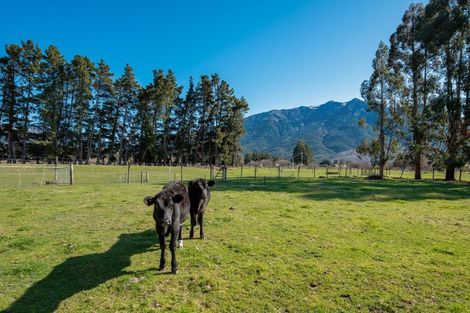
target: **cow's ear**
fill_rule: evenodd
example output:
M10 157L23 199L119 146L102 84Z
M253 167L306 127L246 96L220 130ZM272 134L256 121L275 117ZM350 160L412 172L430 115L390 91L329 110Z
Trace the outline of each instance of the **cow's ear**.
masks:
M215 181L213 180L209 180L207 184L208 184L209 188L210 187L215 185Z
M185 198L182 195L178 194L172 197L172 201L175 203L179 203Z
M155 198L151 196L148 196L144 198L144 202L147 206L151 206L151 205L155 204Z

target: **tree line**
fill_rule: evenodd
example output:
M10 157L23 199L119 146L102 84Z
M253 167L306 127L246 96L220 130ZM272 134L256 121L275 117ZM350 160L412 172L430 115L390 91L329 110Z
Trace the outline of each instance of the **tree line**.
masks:
M377 123L373 126L379 136L370 142L365 141L356 149L360 153L369 154L380 169L380 176L383 177L385 164L392 159L406 160L415 169L415 179L421 179L421 166L424 159L429 160L432 167L446 169L445 180L455 180L455 170L470 161L470 138L469 134L470 110L470 0L432 0L425 6L421 4L411 4L404 14L401 22L390 38L389 44L380 43L372 64L373 72L369 80L362 83L361 94L368 104L369 109L378 113Z
M243 97L237 98L232 87L217 74L201 76L197 83L190 78L185 95L173 71L153 70L153 82L144 87L137 82L132 67L126 64L123 75L116 78L107 64L102 59L96 64L85 56L76 55L69 63L56 47L51 45L44 51L29 39L18 44L5 45L5 55L0 58L0 152L9 163L24 162L33 158L59 158L87 164L94 160L97 164L152 163L167 164L171 163L232 164L239 162L241 151L239 140L244 131L243 118L248 109L248 103Z

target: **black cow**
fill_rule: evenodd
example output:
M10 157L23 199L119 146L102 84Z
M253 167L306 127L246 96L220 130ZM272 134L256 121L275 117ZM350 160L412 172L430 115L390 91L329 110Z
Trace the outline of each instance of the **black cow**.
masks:
M190 209L190 202L186 186L179 182L175 182L164 187L163 190L154 196L145 197L144 202L149 206L154 205L154 209L153 216L156 223L156 231L158 235L161 252L161 254L159 270L163 270L166 264L165 253L166 246L165 237L171 234L170 247L172 257L171 263L173 275L177 272L176 250L177 240L180 247L182 246L182 224L188 216Z
M210 194L209 187L214 185L216 181L210 180L208 181L204 179L200 178L201 179L194 179L188 183L188 189L191 206L190 210L191 220L191 227L190 234L189 238L192 239L194 235L194 228L198 223L200 226L200 238L204 240L204 233L203 224L204 212L210 199Z

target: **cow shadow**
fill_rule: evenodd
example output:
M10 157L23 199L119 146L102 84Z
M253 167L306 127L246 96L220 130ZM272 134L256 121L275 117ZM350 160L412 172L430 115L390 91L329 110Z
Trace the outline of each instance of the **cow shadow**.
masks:
M46 277L32 285L26 292L6 309L1 312L54 312L62 301L82 291L92 289L109 280L130 273L123 270L127 267L131 265L131 257L136 254L145 252L156 245L156 237L154 231L149 230L136 233L121 234L117 242L110 247L110 249L102 253L96 253L73 257L68 259L56 266Z
M394 200L414 201L429 200L457 200L470 198L470 183L452 183L440 181L433 181L425 180L419 181L390 179L382 181L367 180L362 178L340 177L342 178L327 178L321 179L305 178L259 179L233 180L217 184L215 190L223 191L228 190L240 190L246 192L254 192L259 191L291 193L296 194L301 198L319 201L340 200L357 202L370 201L376 201L380 202Z

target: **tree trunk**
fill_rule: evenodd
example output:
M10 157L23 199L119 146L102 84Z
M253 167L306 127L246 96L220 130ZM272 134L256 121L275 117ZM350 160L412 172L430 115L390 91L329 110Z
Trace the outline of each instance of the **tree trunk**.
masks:
M95 102L95 106L93 112L93 116L91 120L91 125L89 125L89 132L87 142L87 157L86 164L90 163L92 148L92 143L94 135L95 128L96 122L97 124L98 110L100 98L98 94Z
M451 181L455 180L455 170L456 166L455 164L457 156L458 140L458 129L461 117L461 108L459 99L454 99L453 93L452 78L452 65L449 46L446 50L446 67L447 101L446 105L448 114L448 128L447 143L448 157L446 161L446 174L445 181Z
M10 94L8 114L8 123L7 127L8 133L8 163L16 163L16 155L14 145L14 128L15 112L16 100L15 96L16 90L14 82L10 82L9 85L9 92Z
M455 166L448 166L446 167L445 180L448 181L455 181Z
M116 108L116 113L114 117L113 126L111 133L111 140L109 145L108 158L107 164L110 165L112 162L113 153L114 151L115 139L117 127L119 110L120 109Z
M26 144L28 132L29 118L29 112L30 104L28 99L25 110L24 125L23 123L24 130L22 138L22 163L24 164L26 161Z
M101 126L98 135L98 141L97 156L97 160L96 164L98 165L101 164L101 157L102 141L102 135Z
M121 129L121 137L119 149L119 157L118 161L119 165L122 165L122 159L123 161L122 154L124 145L124 141L126 129L128 114L128 107L126 103L125 114L124 112L123 123Z
M419 113L418 109L419 109L418 93L417 88L417 78L415 73L413 76L413 109L412 113L413 129L413 133L414 155L415 179L420 181L421 177L421 137L420 130L418 126Z
M385 158L385 136L384 132L385 116L385 111L384 86L384 82L382 78L381 87L381 94L380 115L380 125L379 142L380 146L379 169L379 175L382 180L384 177L384 169L386 161Z
M421 180L422 176L421 178L421 152L416 150L414 158L415 176L415 180ZM421 138L420 134L416 134L415 143L416 146L420 146L421 144Z

